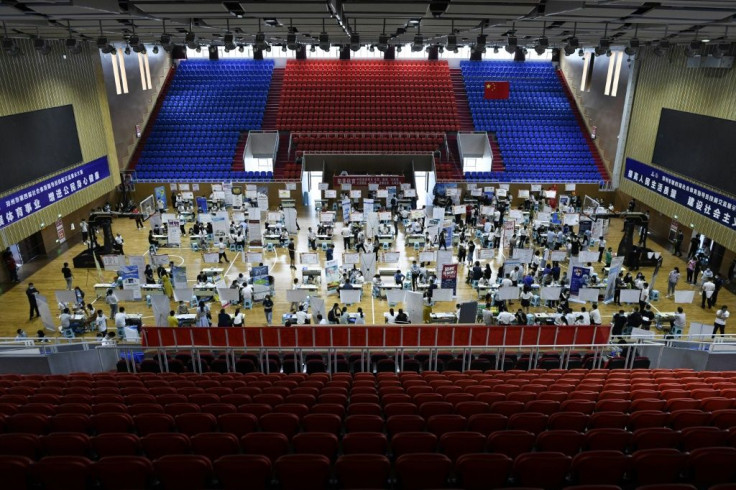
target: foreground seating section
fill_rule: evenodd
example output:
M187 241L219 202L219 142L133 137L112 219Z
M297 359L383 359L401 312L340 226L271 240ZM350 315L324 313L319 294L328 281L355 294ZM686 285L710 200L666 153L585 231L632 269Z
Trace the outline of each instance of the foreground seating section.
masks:
M272 176L265 172L260 172L255 175L231 171L237 144L242 132L260 129L268 95L273 68L273 60L221 60L217 61L201 60L185 60L179 64L152 130L136 166L136 179L143 181L220 181L224 179L253 180L271 180Z
M0 375L0 468L10 488L129 488L243 488L317 489L324 488L501 488L511 485L555 489L574 485L636 488L645 485L690 485L706 489L736 479L736 372L696 372L688 370L573 370L378 373L206 374L105 373L62 376ZM52 421L74 415L88 422L61 427Z
M346 61L330 60L308 61L288 60L286 66L278 113L277 126L280 130L303 131L413 131L418 132L457 131L459 126L449 67L445 62L356 60Z
M552 63L546 62L535 62L513 63L497 61L462 61L461 66L474 125L477 130L495 132L505 167L504 172L490 172L486 175L466 174L468 180L496 180L514 182L598 182L605 180L598 168ZM505 100L488 100L484 98L484 84L488 81L510 81L510 97Z

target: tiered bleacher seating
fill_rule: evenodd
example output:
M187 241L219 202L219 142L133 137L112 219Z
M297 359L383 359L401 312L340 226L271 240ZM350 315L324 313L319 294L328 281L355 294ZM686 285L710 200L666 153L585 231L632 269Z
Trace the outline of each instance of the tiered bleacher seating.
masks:
M458 117L448 65L444 62L349 60L305 61L289 60L286 67L277 120L277 127L282 130L323 132L328 131L374 131L437 132L458 130Z
M0 375L0 468L5 488L85 489L158 488L279 488L284 489L359 488L484 488L526 487L556 489L565 487L618 489L660 484L662 488L705 489L734 481L736 470L736 372L697 372L690 370L575 370L492 372L447 371L314 374L198 374L108 373L60 375Z
M136 178L141 181L175 181L271 180L272 176L265 172L255 175L231 171L233 158L240 135L244 131L260 129L273 69L273 61L237 60L187 60L180 63L149 137L136 166Z
M410 153L419 153L423 154L432 153L437 150L446 152L446 142L444 134L432 133L297 133L292 136L292 143L291 152L298 157L305 152L358 153L385 153L389 154Z
M465 81L468 98L476 130L495 131L506 170L483 175L469 174L465 176L467 180L497 180L505 182L560 182L597 183L604 180L598 169L553 65L547 62L462 61L461 67ZM505 100L488 100L484 98L484 85L485 81L510 81L510 97Z

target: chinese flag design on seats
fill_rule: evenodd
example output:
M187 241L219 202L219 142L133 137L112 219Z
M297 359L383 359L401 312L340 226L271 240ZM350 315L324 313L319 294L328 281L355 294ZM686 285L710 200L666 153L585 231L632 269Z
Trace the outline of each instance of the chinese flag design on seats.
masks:
M509 81L485 81L484 99L508 99L510 92Z

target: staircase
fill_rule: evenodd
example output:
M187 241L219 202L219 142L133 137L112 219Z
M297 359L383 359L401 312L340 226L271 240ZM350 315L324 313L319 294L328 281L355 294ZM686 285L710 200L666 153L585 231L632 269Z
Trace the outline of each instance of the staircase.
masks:
M441 153L439 158L435 156L435 164L436 176L438 181L445 181L456 182L464 180L461 168L459 150L457 142L457 132L448 132L446 136L448 150L444 157Z
M134 170L137 164L146 142L151 133L166 96L176 70L174 65L172 65L159 92L156 102L149 116L144 129L138 141L134 151L128 162L127 169L130 171Z
M610 182L610 176L596 145L591 137L590 132L584 120L580 111L576 100L561 70L557 69L556 74L561 84L572 109L579 126L585 138L590 151L593 156L595 164L601 176L603 181Z
M274 164L274 180L298 180L301 175L301 166L294 162L294 157L289 157L290 131L279 131L279 146Z
M488 137L491 149L492 155L492 163L491 172L505 172L505 166L503 162L503 158L498 143L495 132L488 132Z
M233 159L233 163L231 169L233 171L237 171L241 172L245 170L244 168L243 157L248 137L248 131L243 131L245 132L241 132L236 148L235 154Z
M273 70L264 116L261 127L262 130L277 130L278 111L281 97L285 68L274 68Z
M466 89L461 69L450 69L450 76L454 92L460 128L460 131L474 131L475 129L471 113L469 107Z

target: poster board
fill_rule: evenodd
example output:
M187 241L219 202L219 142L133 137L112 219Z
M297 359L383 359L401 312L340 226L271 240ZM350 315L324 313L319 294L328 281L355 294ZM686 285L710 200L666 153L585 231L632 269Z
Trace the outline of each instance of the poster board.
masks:
M378 213L378 219L381 221L391 221L392 219L391 212L383 211L379 212Z
M329 190L324 190L323 193L324 199L335 199L337 196L337 191L333 189L334 190L331 190L327 189Z
M327 183L319 183L318 185L318 189L321 191L323 191L329 189L329 184Z
M362 197L362 193L361 190L350 190L349 195L351 199L359 199Z
M540 291L540 299L543 300L558 301L563 287L555 286L552 287L542 287Z
M550 261L555 262L562 262L566 260L567 258L567 252L565 251L557 250L554 250L550 251Z
M638 303L642 292L638 289L622 289L620 292L620 302L625 303Z
M103 267L106 271L117 271L126 265L125 255L101 255Z
M453 209L453 214L457 215L462 214L466 214L467 210L467 209L465 205L455 205L451 208Z
M595 251L581 251L578 255L578 261L583 264L587 264L589 262L594 263L598 261L599 252Z
M258 264L263 262L263 253L261 252L247 252L245 255L245 262L248 263L254 264Z
M361 302L362 290L360 289L339 289L340 302L349 305Z
M577 295L578 299L591 302L596 302L599 296L600 290L599 288L580 288Z
M203 262L206 263L218 263L219 254L216 252L214 253L207 253L203 254Z
M520 262L528 264L532 262L533 254L533 249L529 248L525 248L521 249L516 247L513 252L513 258L519 260Z
M518 197L523 199L527 199L530 197L530 193L529 190L525 190L519 189L518 192Z
M674 303L679 304L689 304L693 302L695 295L695 291L691 290L679 290L681 291L676 290L674 297Z
M434 262L436 257L435 252L431 251L423 251L419 253L419 262Z
M319 264L319 255L316 253L300 253L300 263L305 265L318 264Z
M454 300L453 290L450 288L439 288L434 291L432 299L436 302L449 302Z
M343 264L359 264L360 262L360 254L358 253L343 253Z
M151 258L151 262L153 267L157 267L160 265L165 267L169 265L170 261L169 256L168 254L155 254L150 256Z
M385 252L381 254L382 259L381 261L385 263L398 263L400 259L400 252Z
M320 222L325 223L335 223L336 213L332 211L324 211L320 213Z
M280 199L288 199L291 197L291 193L290 190L286 189L279 189L278 191L278 195Z
M478 258L481 260L491 260L494 258L495 254L495 249L489 248L483 248L479 250L478 251Z
M509 287L502 287L498 289L496 297L500 300L506 301L507 300L515 300L519 298L520 293L519 288L515 286Z

